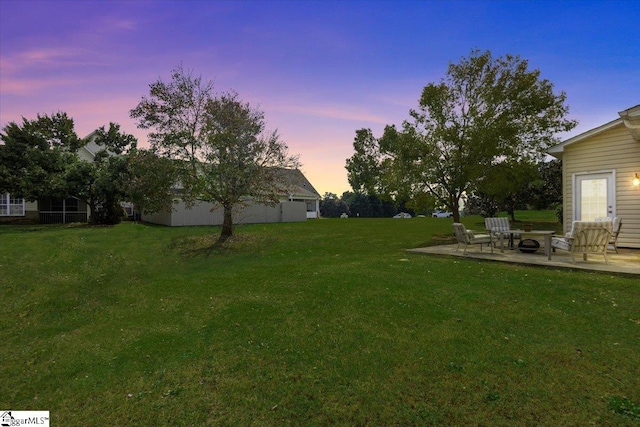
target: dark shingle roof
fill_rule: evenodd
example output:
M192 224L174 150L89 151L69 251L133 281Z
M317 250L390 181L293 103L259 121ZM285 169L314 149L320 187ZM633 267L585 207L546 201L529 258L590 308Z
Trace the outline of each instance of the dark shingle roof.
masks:
M291 196L314 197L320 198L320 195L313 186L299 169L280 169L278 172L282 181L288 188Z

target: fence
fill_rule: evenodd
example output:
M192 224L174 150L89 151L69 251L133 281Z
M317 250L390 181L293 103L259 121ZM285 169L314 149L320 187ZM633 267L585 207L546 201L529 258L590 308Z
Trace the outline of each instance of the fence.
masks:
M39 222L42 224L52 224L67 223L82 222L86 223L88 220L88 212L86 211L62 212L60 211L39 211Z

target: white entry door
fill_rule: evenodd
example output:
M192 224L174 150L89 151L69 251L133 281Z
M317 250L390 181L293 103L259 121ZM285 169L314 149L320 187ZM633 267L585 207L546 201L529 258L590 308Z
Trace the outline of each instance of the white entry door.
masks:
M591 221L598 217L615 216L615 184L613 172L603 172L591 174L581 174L575 175L574 196L574 220Z

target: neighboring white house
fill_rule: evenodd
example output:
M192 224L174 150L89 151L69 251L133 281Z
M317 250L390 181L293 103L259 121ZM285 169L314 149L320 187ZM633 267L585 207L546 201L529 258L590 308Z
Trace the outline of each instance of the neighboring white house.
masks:
M292 222L299 222L319 217L319 207L320 195L299 169L282 169L282 179L289 190L289 194L281 194L280 202L273 207L258 203L254 203L247 199L243 208L234 211L234 222L238 224L257 223ZM163 225L173 226L222 225L223 221L223 210L208 202L199 202L190 208L187 208L182 200L175 198L172 212L160 212L152 214L145 214L141 216L142 221Z
M286 195L289 202L301 202L305 203L306 213L306 219L316 219L320 217L319 211L320 195L302 172L298 169L283 169L282 172L283 179L290 190L290 193Z
M618 112L619 118L571 138L551 148L548 153L562 161L563 173L563 192L564 226L565 232L570 230L573 220L591 220L597 217L608 216L619 216L622 221L622 226L618 239L618 247L640 248L640 180L635 179L640 177L640 105Z

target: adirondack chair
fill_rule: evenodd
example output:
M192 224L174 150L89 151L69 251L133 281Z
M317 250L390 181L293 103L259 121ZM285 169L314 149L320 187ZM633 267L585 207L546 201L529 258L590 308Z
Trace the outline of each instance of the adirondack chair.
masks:
M608 246L608 250L613 250L618 253L617 245L617 241L618 237L622 224L621 218L616 216L617 217L600 217L595 219L595 221L612 221L613 225L612 230L612 234Z
M603 255L605 263L608 264L607 255L607 250L612 232L613 225L612 221L574 221L570 232L563 237L553 237L551 243L553 250L558 249L567 250L571 255L572 261L575 261L574 256L577 253L583 255L583 260L587 261L587 254L596 254Z
M466 254L467 248L469 245L480 244L480 249L482 252L482 244L488 244L491 249L491 253L493 253L493 243L498 239L494 236L489 234L476 234L471 230L467 230L463 224L459 223L453 223L454 233L458 243L456 250L458 252L460 245L464 245L464 254Z

